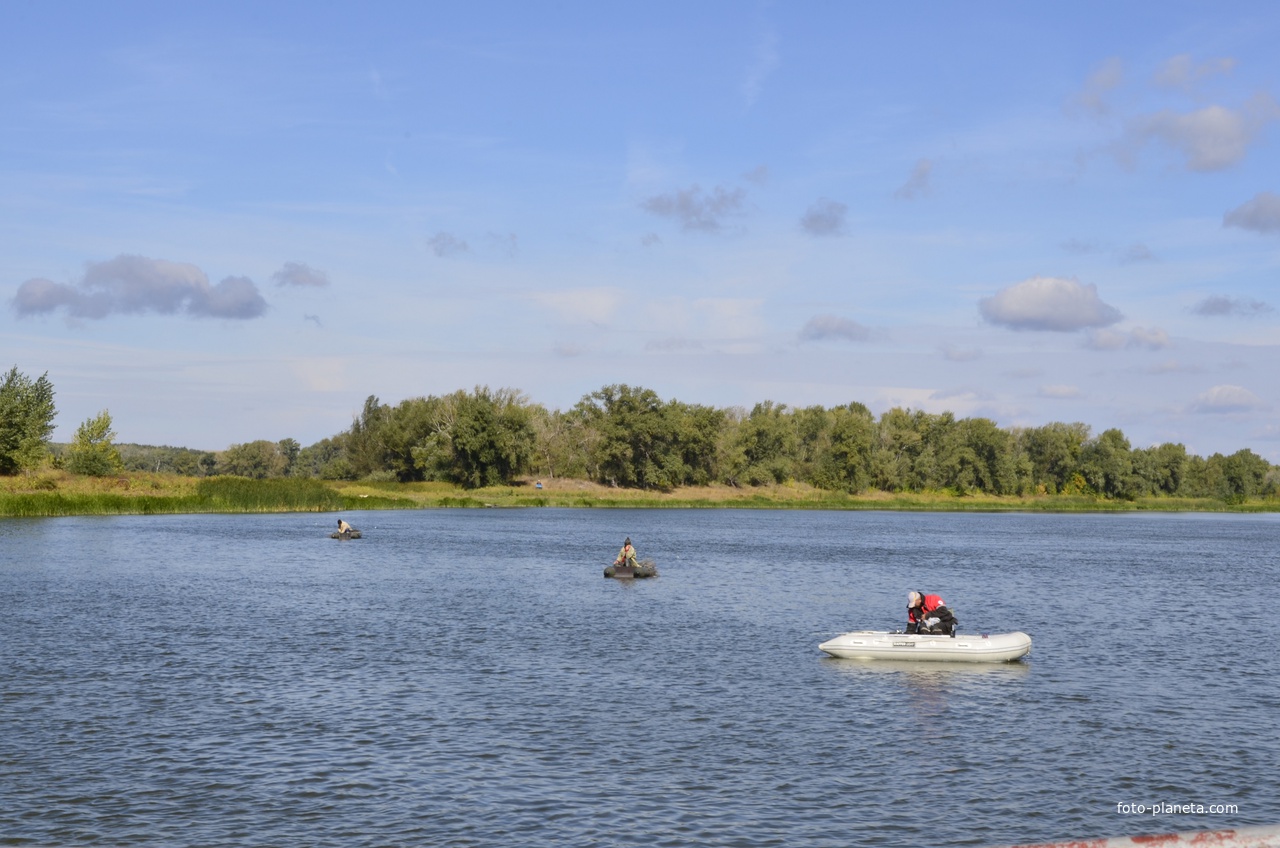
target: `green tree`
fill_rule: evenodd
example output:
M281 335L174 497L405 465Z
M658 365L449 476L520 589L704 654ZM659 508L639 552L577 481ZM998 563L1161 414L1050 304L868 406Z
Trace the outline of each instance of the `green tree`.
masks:
M213 456L206 452L192 449L167 446L147 446L127 443L117 445L126 471L137 471L173 474L194 477L202 476L204 472L202 462L206 456Z
M654 391L648 389L621 384L607 386L583 398L573 409L586 425L598 434L593 451L597 477L601 482L627 487L668 489L678 483L671 476L672 467L681 465L678 454L673 458L671 452L676 445L676 432L666 406Z
M1275 497L1280 488L1280 467L1272 465L1268 470L1263 480L1262 495L1269 497Z
M812 483L817 479L831 445L832 414L824 407L819 404L795 410L792 416L796 439L796 462L795 473L796 479Z
M1222 459L1222 465L1226 497L1241 500L1258 495L1262 493L1270 465L1266 460L1246 448Z
M741 407L733 407L722 411L723 418L716 440L716 456L717 480L737 488L747 482L744 472L748 465L742 431L747 418L746 410Z
M520 392L504 388L493 393L486 387L477 387L472 394L459 396L456 418L451 436L453 460L450 477L465 486L476 487L509 483L527 468L535 440L531 411Z
M248 443L231 445L219 458L218 471L223 474L258 479L263 479L283 476L286 466L286 459L278 443L265 440L258 440Z
M921 411L913 416L913 424L920 436L921 444L913 465L913 488L920 490L931 490L952 488L964 491L973 485L972 472L977 458L967 452L962 435L957 429L957 421L951 412L932 414Z
M53 431L53 420L56 414L54 403L54 391L46 373L34 381L23 374L14 366L0 383L0 474L9 475L38 466L48 453L48 443Z
M872 485L884 491L902 491L915 488L915 465L923 447L922 431L917 425L921 413L912 414L910 410L895 408L886 412L881 416L877 429L877 436L872 453Z
M471 393L457 392L437 405L434 425L425 439L411 448L414 466L428 477L447 480L469 488L507 484L528 468L536 440L532 411L523 395L515 389L491 390L487 387L478 387Z
M1134 474L1139 478L1141 491L1146 494L1163 495L1174 495L1180 493L1187 475L1188 456L1185 446L1180 444L1166 443L1156 447L1133 450L1132 457Z
M302 449L299 453L294 473L300 476L315 477L326 479L353 479L354 475L346 459L345 434L340 434L334 437L323 439Z
M284 459L285 463L283 472L285 476L291 476L295 475L298 460L301 450L300 444L295 440L291 438L286 438L277 443L278 450Z
M794 417L789 413L785 404L776 404L771 400L755 405L750 414L738 429L740 464L734 471L734 477L755 486L767 483L781 483L794 478L798 443Z
M1079 458L1084 444L1088 439L1090 428L1084 423L1065 424L1056 422L1037 428L1023 430L1021 443L1032 466L1033 483L1052 495L1070 487L1078 471Z
M1211 463L1203 457L1192 455L1187 458L1185 469L1185 476L1178 494L1190 497L1203 497L1222 496L1225 492L1225 483L1220 462Z
M391 414L390 408L381 404L376 395L370 395L365 402L360 415L356 416L350 429L344 434L345 458L354 477L361 477L387 468L389 462L388 453L383 438L383 430Z
M574 430L574 419L559 410L549 411L540 404L531 408L532 418L531 422L535 436L532 466L537 473L553 479L557 477L585 476L586 471L585 464L575 447Z
M846 406L833 408L830 412L830 445L818 467L811 482L821 488L857 493L869 487L871 479L871 454L876 434L874 418L865 405L854 401Z
M1134 473L1129 441L1119 429L1111 428L1085 443L1081 450L1079 470L1095 493L1111 498L1132 500L1142 488L1142 479Z
M392 472L401 482L429 479L451 480L450 464L452 432L458 420L460 402L468 395L460 390L443 397L432 396L407 399L389 410L381 434L383 453L383 470ZM419 447L435 443L442 447L443 454L437 468L419 461Z
M969 418L956 421L949 421L939 449L943 486L963 492L972 489L994 494L1008 494L1017 489L1017 471L1010 435L988 418Z
M678 481L682 485L706 485L719 476L718 451L719 434L725 425L726 413L722 410L702 405L691 405L673 401L668 404L669 412L676 420L676 441L684 476Z
M78 427L66 458L65 467L73 473L91 476L103 476L119 473L125 469L119 450L113 444L116 434L112 429L112 420L108 410L103 410L100 414L85 421Z

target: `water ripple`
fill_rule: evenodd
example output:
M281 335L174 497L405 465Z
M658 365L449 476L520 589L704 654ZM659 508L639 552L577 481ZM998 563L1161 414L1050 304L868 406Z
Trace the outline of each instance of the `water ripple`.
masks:
M767 512L503 510L352 515L367 535L360 543L333 544L321 516L236 517L236 544L228 544L228 517L208 516L5 522L0 586L0 844L743 846L975 845L1280 822L1276 680L1280 658L1241 639L1267 626L1261 605L1242 603L1276 588L1278 520L1269 516L980 516ZM1029 662L975 668L839 661L821 656L815 643L851 626L897 627L906 588L941 590L971 631L1028 630L1036 640ZM624 534L638 539L663 572L657 580L622 583L600 578L601 562ZM1121 817L1117 802L1238 804L1234 816Z

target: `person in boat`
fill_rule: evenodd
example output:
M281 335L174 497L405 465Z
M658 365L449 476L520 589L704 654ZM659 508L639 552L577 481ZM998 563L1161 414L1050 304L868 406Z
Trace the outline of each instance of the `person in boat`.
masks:
M633 568L637 567L636 552L629 537L627 537L614 563L615 566L627 565Z
M343 520L339 518L337 521L338 529L338 534L350 536L354 528Z
M953 612L947 608L943 599L939 595L910 591L908 595L908 623L905 633L937 634L954 636L957 622Z

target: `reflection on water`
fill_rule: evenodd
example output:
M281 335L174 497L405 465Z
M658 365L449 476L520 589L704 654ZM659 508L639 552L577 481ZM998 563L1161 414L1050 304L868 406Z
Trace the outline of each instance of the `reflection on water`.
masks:
M924 732L942 729L934 720L946 715L953 704L969 710L974 703L999 701L1010 696L1009 687L1019 685L1033 670L1028 660L1006 663L960 663L826 658L820 665L845 679L850 686L887 683L898 691L892 699L897 709L908 711L921 725Z
M601 845L836 846L981 845L1280 822L1278 652L1259 648L1241 661L1238 633L1267 633L1266 606L1241 604L1276 588L1277 517L1075 516L600 510L480 510L345 515L365 536L343 544L329 539L331 516L193 516L0 522L0 836L11 844ZM834 660L815 647L837 631L900 628L906 588L938 589L977 632L1027 631L1036 642L1031 659L1004 665ZM1157 800L1238 805L1232 817L1118 818L1116 802ZM625 535L659 564L660 578L625 582L601 577Z
M940 684L961 683L967 680L1016 679L1024 677L1031 672L1033 662L1029 659L1003 663L967 663L949 662L844 659L825 657L822 664L836 673L857 677L864 675L886 675L894 679L932 681Z

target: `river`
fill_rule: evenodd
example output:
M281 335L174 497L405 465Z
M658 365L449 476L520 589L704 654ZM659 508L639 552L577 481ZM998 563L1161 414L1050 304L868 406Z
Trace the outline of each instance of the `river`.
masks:
M1173 514L1067 515L715 510L494 509L345 513L365 538L333 541L334 515L172 516L0 520L0 844L256 846L855 846L984 845L1280 823L1280 651L1276 649L1280 516ZM1025 630L1035 641L1027 661L987 667L916 666L829 659L815 645L844 630L901 628L909 589L942 594L968 633ZM601 577L626 535L661 571L656 579L622 582Z

